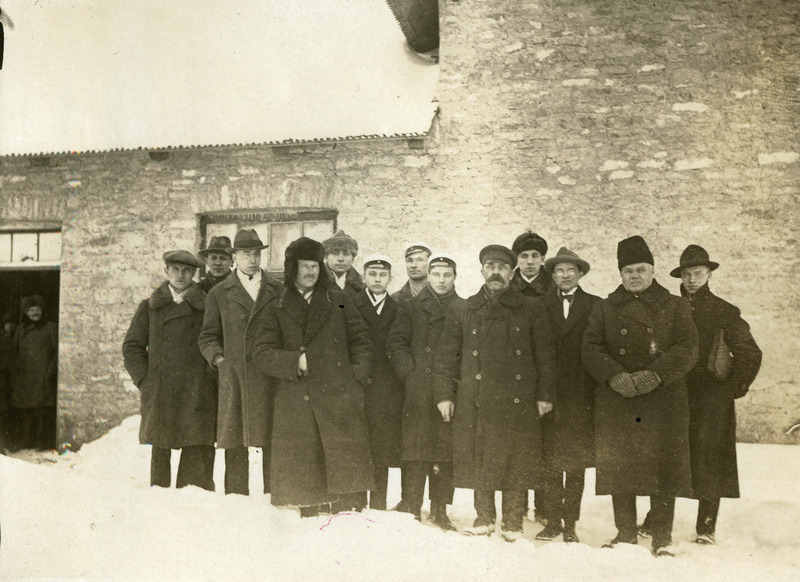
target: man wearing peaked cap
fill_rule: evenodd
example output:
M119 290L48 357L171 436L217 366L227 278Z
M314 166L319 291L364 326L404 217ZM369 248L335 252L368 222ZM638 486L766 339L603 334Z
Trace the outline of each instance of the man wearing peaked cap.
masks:
M213 236L206 249L201 250L197 253L205 260L208 271L199 284L202 290L208 294L212 287L227 278L231 273L231 268L233 264L233 260L229 250L232 246L230 238L226 236Z
M596 494L611 494L618 535L606 545L612 547L619 543L637 544L636 495L650 495L651 511L652 552L657 556L673 556L672 529L676 496L691 496L692 489L688 441L689 429L689 410L685 377L697 361L698 336L687 302L671 294L654 280L654 258L643 237L635 236L619 242L617 255L622 284L604 300L596 304L589 319L582 346L582 359L586 368L598 383L595 402Z
M363 279L366 287L355 295L353 303L371 332L373 355L372 368L365 389L365 409L369 431L372 457L375 468L375 489L370 491L369 506L374 509L386 510L389 468L401 466L403 384L397 375L387 355L386 340L398 311L398 302L388 295L387 289L392 279L391 259L384 255L374 254L366 257L364 262Z
M219 388L217 434L217 446L225 450L225 493L249 494L249 476L248 447L262 447L262 470L265 494L270 491L270 448L274 392L269 378L254 367L251 361L253 344L267 305L278 297L281 285L261 269L261 251L267 247L254 229L242 229L236 235L228 251L232 254L236 267L232 274L211 289L208 293L203 327L198 340L202 353L211 366L219 372Z
M516 238L512 246L512 250L517 256L516 270L512 283L519 292L526 296L535 297L543 296L554 289L554 284L552 278L547 272L544 265L545 257L548 250L547 242L541 236L528 230Z
M341 290L347 293L352 297L364 288L364 284L358 272L353 266L354 260L358 253L358 244L356 240L348 235L342 230L338 230L333 236L322 243L324 248L325 256L325 262L328 272L331 286L336 285Z
M411 513L420 521L426 478L429 485L430 521L441 529L451 531L456 530L447 515L446 507L453 502L454 488L453 483L452 444L450 419L452 412L447 405L442 412L436 406L433 377L434 355L444 328L446 310L465 301L455 291L456 263L451 256L441 253L430 256L427 285L413 298L401 303L394 324L386 341L386 348L395 370L405 386L402 414L402 498L395 510Z
M671 271L671 277L682 278L681 295L689 300L693 319L699 331L699 355L697 364L687 375L690 421L689 443L691 454L693 496L699 500L696 524L696 543L708 545L715 543L715 529L721 497L739 498L739 490L736 451L736 420L734 400L745 395L760 369L762 354L738 308L712 293L709 287L709 280L719 264L709 259L708 251L697 245L689 245L682 253L678 267ZM727 375L717 376L709 370L715 336L721 332L733 359L731 368Z
M545 264L555 283L556 289L540 298L545 307L556 344L556 355L559 369L553 415L548 415L542 421L545 452L548 468L548 486L537 494L537 502L548 523L537 535L538 540L552 540L562 534L564 542L577 542L576 523L579 518L584 483L585 469L594 465L594 401L595 383L581 363L581 342L591 311L600 298L585 292L579 285L580 280L590 269L589 263L563 246L555 256L546 260Z
M428 272L428 260L431 254L431 250L427 244L419 242L408 246L405 252L405 261L408 280L403 287L392 296L395 300L402 301L410 299L416 296L425 286L427 282Z
M141 302L132 320L124 341L122 350L126 369L141 392L141 422L139 436L141 444L151 444L151 486L169 487L171 482L170 458L172 449L181 449L176 487L193 485L214 491L213 475L216 416L216 397L214 385L209 376L206 363L197 345L198 334L203 320L205 305L205 294L193 280L195 272L204 265L194 254L184 250L164 252L166 280L154 291L149 299Z
M503 491L503 536L509 543L521 538L527 491L544 484L545 474L539 417L551 412L555 386L555 356L551 330L541 302L522 295L510 285L516 260L515 252L501 245L489 245L480 251L481 273L485 281L484 287L464 303L448 308L444 331L436 349L434 365L435 401L445 420L452 421L454 486L474 489L474 501L477 517L472 527L465 532L469 535L491 535L496 522L495 491Z

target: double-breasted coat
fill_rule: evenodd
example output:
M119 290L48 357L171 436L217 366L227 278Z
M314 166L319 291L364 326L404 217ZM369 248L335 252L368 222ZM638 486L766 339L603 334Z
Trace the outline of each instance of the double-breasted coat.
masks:
M56 405L56 388L58 357L58 329L55 323L42 320L36 323L27 319L17 327L14 338L14 359L12 365L11 403L14 408L25 408L51 407Z
M224 449L248 446L269 448L271 437L273 392L269 377L252 364L251 357L257 329L268 304L277 298L281 290L279 283L271 279L262 270L262 280L260 290L255 302L244 288L235 272L213 288L207 295L205 316L198 342L204 358L213 366L214 357L218 354L224 355L224 360L218 370L219 384L217 446Z
M285 290L279 300L269 306L259 329L252 359L260 370L276 379L275 409L272 448L272 503L276 505L308 506L335 501L341 494L374 490L374 467L371 457L364 401L364 386L369 376L372 350L369 330L347 295L339 290L314 291L308 304L294 287ZM302 353L306 354L308 373L304 376L297 376L299 358Z
M433 371L434 365L434 353L444 329L445 309L433 290L427 285L417 296L401 303L391 331L386 341L386 347L397 374L405 382L405 397L402 413L402 460L409 461L448 462L452 460L451 443L451 424L444 421L438 409L434 393ZM466 304L466 300L456 295L450 301L455 304Z
M555 290L556 286L552 276L548 273L543 265L542 265L538 274L530 284L522 277L518 268L516 269L511 284L518 292L525 296L534 298L543 296Z
M685 377L697 361L698 336L687 302L653 281L650 287L637 296L620 286L605 299L596 304L590 316L582 347L582 358L586 368L597 382L595 405L596 493L645 495L665 497L690 496L692 491L689 450L689 409ZM660 376L661 384L650 393L627 398L614 391L607 381L617 373L650 370Z
M541 423L538 417L537 401L552 402L555 385L555 352L549 321L540 301L522 296L511 286L491 301L483 288L465 302L448 306L444 331L436 348L434 365L436 402L451 400L455 402L452 432L454 475L454 486L476 489L507 490L534 489L542 485L546 477L543 462Z
M601 298L590 294L578 286L566 320L563 314L563 302L557 288L541 298L547 312L556 347L557 369L556 395L553 412L542 419L546 454L549 465L558 472L580 470L594 465L594 417L595 381L582 365L581 354L583 335L588 323L588 319L595 304Z
M398 312L398 303L387 294L380 315L376 311L364 289L354 297L353 303L370 330L372 343L372 362L370 375L365 386L365 409L368 425L372 459L376 467L399 467L401 459L402 431L402 416L404 396L404 387L387 355L386 340Z
M762 353L751 334L749 326L741 317L739 309L713 294L706 284L690 297L681 285L681 293L690 299L691 312L699 334L699 355L697 364L687 376L687 381L690 411L690 443L694 496L703 499L716 499L722 497L739 497L739 490L736 451L736 421L734 399L745 395L760 369ZM731 372L727 379L719 380L708 371L707 365L715 333L721 327L724 331L725 341L734 357Z
M336 282L336 274L327 266L330 284L329 287L330 288L342 291L346 293L352 298L365 288L365 287L362 277L354 267L350 267L346 273L344 288L340 288Z
M154 291L149 299L141 302L132 320L123 344L123 356L126 369L141 392L141 420L139 436L141 444L150 444L162 448L178 448L195 445L213 445L215 440L216 420L216 390L210 368L200 352L196 342L203 323L205 295L195 282L185 292L183 301L179 304L174 301L167 281Z

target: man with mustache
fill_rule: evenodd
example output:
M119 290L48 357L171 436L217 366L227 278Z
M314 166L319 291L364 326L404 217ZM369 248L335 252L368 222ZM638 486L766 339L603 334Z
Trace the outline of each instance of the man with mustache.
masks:
M435 401L445 421L452 422L454 486L473 489L477 520L465 531L469 535L492 535L496 522L495 490L502 491L502 534L505 541L514 542L522 537L527 491L543 484L544 474L540 417L552 411L556 364L553 340L547 316L540 301L523 296L510 286L517 257L510 249L500 245L489 245L480 251L481 273L485 281L483 288L464 303L454 303L448 308L444 330L435 353L434 373Z

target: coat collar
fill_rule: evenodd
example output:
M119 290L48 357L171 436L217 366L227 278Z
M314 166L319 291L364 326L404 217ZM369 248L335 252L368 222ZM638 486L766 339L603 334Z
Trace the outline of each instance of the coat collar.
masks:
M563 305L560 293L557 287L552 291L547 293L543 298L547 312L552 322L556 324L560 329L563 335L576 324L589 310L591 306L588 298L588 294L579 286L575 289L573 302L570 308L569 315L566 321L563 317Z
M550 275L543 266L540 266L540 272L530 284L523 278L518 268L516 269L512 280L512 284L517 290L521 292L526 289L531 289L537 296L545 295L550 289L555 287L555 283Z
M292 287L284 289L279 300L279 307L285 311L297 324L304 332L304 344L308 345L327 322L333 311L333 305L331 301L331 295L334 291L316 288L308 304L293 285Z
M227 297L231 300L243 306L244 308L253 313L266 305L268 294L273 295L279 293L278 284L273 280L262 270L262 277L258 295L255 302L250 295L244 288L238 276L227 276L218 286L223 288Z
M512 308L521 306L523 302L523 297L520 293L512 284L508 288L495 298L495 303L504 305ZM468 308L472 310L477 310L482 308L489 300L486 294L484 285L478 292L467 300Z
M173 302L173 297L169 287L169 281L164 281L159 287L155 289L149 299L149 304L152 309L159 309ZM205 294L200 288L197 283L193 282L184 294L184 301L188 303L193 309L200 311L204 311L205 301Z
M613 292L609 295L608 300L620 310L632 318L645 323L651 323L651 313L663 303L669 299L670 295L669 291L654 280L650 287L638 296L627 290L621 285Z
M373 329L381 329L392 322L397 308L397 302L387 293L380 316L376 311L374 306L367 295L367 290L365 287L355 295L353 299L354 304L369 327Z
M681 296L688 300L693 301L698 299L703 300L711 298L716 296L709 289L708 283L704 284L694 295L689 295L683 284L681 282L680 289Z

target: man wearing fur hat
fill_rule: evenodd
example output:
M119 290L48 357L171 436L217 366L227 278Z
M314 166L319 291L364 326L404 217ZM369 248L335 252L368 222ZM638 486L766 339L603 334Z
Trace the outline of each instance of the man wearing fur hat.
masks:
M365 409L367 417L372 458L376 470L375 474L376 488L370 492L369 506L373 509L386 510L389 467L401 467L401 424L404 388L387 356L386 339L397 314L398 303L386 293L392 278L391 258L376 254L365 257L362 277L367 287L354 296L353 303L371 332L373 355L371 372L365 388Z
M428 263L431 252L430 248L424 243L414 243L407 248L405 252L405 261L408 280L403 287L392 295L395 300L400 301L408 300L416 296L426 287L428 274Z
M555 353L550 325L541 302L524 296L510 286L517 257L510 249L500 245L489 245L480 252L481 273L485 281L484 287L464 304L453 304L448 308L444 332L436 349L434 366L435 400L445 420L452 421L454 486L474 489L474 502L477 518L467 535L491 535L496 519L495 490L503 491L502 534L509 543L522 537L527 491L543 484L544 472L540 417L551 412L555 386Z
M269 378L255 368L250 360L256 330L268 304L276 298L280 291L280 283L269 277L260 267L262 250L267 248L254 229L241 229L235 237L233 245L228 249L237 265L233 274L211 289L206 299L206 312L198 342L204 357L219 374L219 386L217 434L217 447L225 449L225 493L249 495L249 472L248 447L262 447L262 470L265 494L270 491L270 453L273 393Z
M17 420L18 437L16 445L21 448L33 448L42 450L52 448L55 442L55 431L58 355L58 330L56 324L44 319L44 302L40 295L32 295L23 298L21 304L22 320L15 332L13 343L14 358L12 375L11 404Z
M713 294L709 288L709 280L719 264L710 260L707 250L697 245L689 245L680 256L680 265L669 274L673 277L682 279L681 294L690 301L693 320L699 331L699 356L697 364L687 376L690 417L689 443L691 452L693 494L699 501L696 525L696 543L708 545L715 543L715 528L721 497L739 498L739 491L736 452L736 421L734 400L746 395L760 368L762 353L751 334L749 326L742 318L739 309ZM721 332L733 358L730 370L725 374L717 375L708 368L715 336Z
M333 236L322 243L325 251L325 266L328 272L328 278L331 286L335 285L340 289L352 297L364 288L363 280L353 265L354 260L358 253L358 244L356 240L346 234L343 230L339 230Z
M430 520L444 530L456 530L446 513L447 504L452 504L454 492L453 479L451 425L436 406L433 377L434 354L444 328L446 310L451 305L467 303L455 292L456 262L451 256L439 253L432 256L429 262L428 283L417 296L401 303L396 319L386 343L390 358L399 376L405 383L405 395L402 418L402 435L403 483L402 500L395 509L413 514L420 521L426 478L429 484Z
M280 506L296 506L301 508L301 516L315 516L324 504L332 503L334 511L361 510L366 492L375 488L364 402L364 388L369 378L372 350L369 330L347 294L335 287L331 288L323 262L324 250L319 242L303 237L290 244L285 253L284 288L277 300L269 305L258 331L252 357L256 367L276 380L275 412L272 439L272 504Z
M181 449L176 487L193 485L214 491L213 474L216 416L216 399L215 388L206 363L197 346L197 338L202 324L205 305L205 295L193 279L196 272L204 263L193 254L183 249L164 253L166 280L152 294L150 298L141 302L134 316L124 341L122 350L126 369L141 393L141 408L140 443L152 445L151 458L151 486L169 487L171 482L170 458L172 449Z
M512 250L517 256L517 263L512 284L519 293L531 297L540 297L555 290L555 285L553 279L547 272L544 264L548 247L547 243L541 236L528 230L516 238L512 246Z
M227 278L232 273L231 268L233 264L233 260L229 250L231 246L230 238L226 236L213 236L210 241L207 248L199 251L198 255L205 261L208 271L199 283L201 289L207 294L213 287Z
M589 319L582 346L582 357L585 367L598 383L595 403L596 495L611 494L618 535L605 546L612 547L620 543L637 544L636 495L650 495L652 520L652 550L655 556L673 556L672 537L675 497L690 497L692 490L688 439L689 433L689 409L685 377L697 361L698 335L687 302L671 294L654 280L654 258L643 237L634 236L619 242L617 255L622 284L604 300L596 304Z
M542 504L547 522L547 526L536 535L538 540L552 540L563 533L563 542L579 542L575 527L579 518L584 484L585 469L594 465L594 402L595 382L581 362L581 344L591 311L600 298L585 292L579 285L580 279L591 270L589 263L563 246L555 256L545 260L545 266L555 282L557 288L541 298L547 312L556 345L558 369L556 397L554 412L543 419L543 434L546 458L549 469L548 486L539 495L544 497Z

